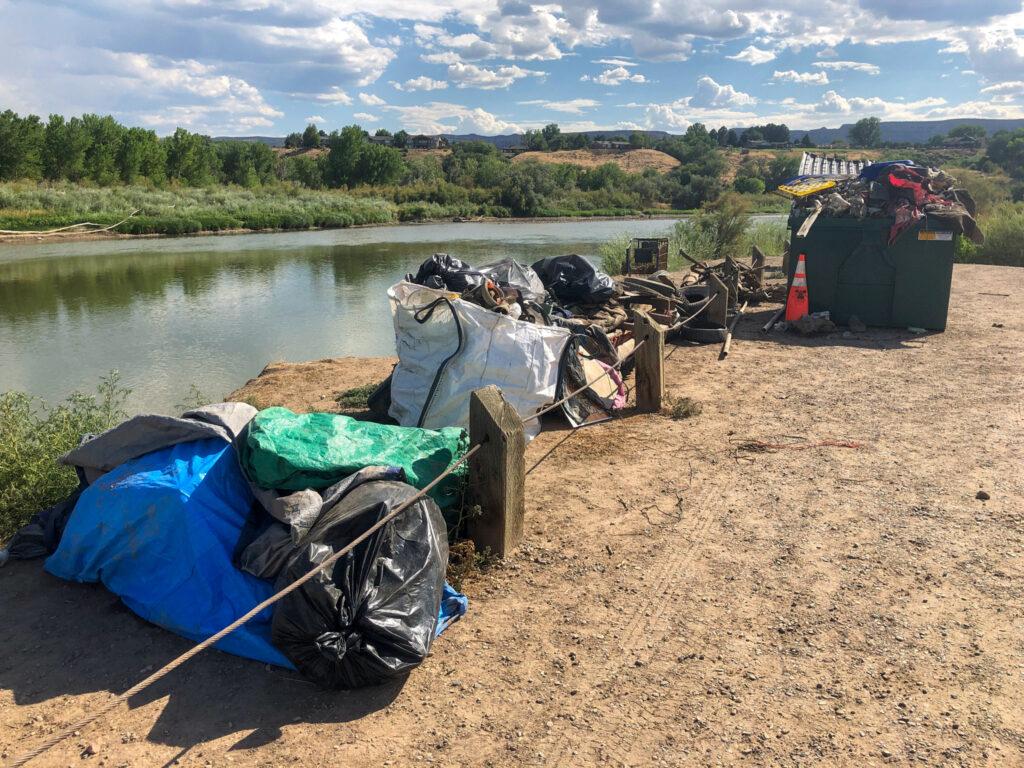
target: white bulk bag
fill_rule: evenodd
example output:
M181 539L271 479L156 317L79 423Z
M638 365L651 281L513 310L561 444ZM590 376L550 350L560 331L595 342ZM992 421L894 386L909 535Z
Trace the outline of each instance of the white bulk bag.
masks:
M456 294L403 281L391 287L388 292L392 309L399 362L393 372L389 415L402 425L435 428L450 426L468 427L470 396L473 390L490 385L498 386L507 402L524 418L555 400L561 359L570 337L570 330L518 321L459 298ZM526 425L526 434L530 438L539 432L539 422L535 420Z

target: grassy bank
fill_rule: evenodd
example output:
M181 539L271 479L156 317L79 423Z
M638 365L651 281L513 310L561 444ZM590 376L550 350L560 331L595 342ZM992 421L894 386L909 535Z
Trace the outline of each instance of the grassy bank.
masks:
M296 230L482 217L511 218L515 216L509 208L482 200L412 199L394 194L394 190L363 188L350 192L308 189L287 184L248 189L232 186L159 188L144 186L93 187L68 183L15 182L0 184L0 230L33 231L54 229L88 221L105 227L118 223L135 210L139 212L114 230L119 235L177 235L236 230ZM664 208L616 206L604 207L577 207L557 203L539 208L530 218L565 218L677 216L694 212ZM753 212L783 212L787 202L771 195L746 196Z
M399 207L380 198L354 196L339 192L309 190L285 185L250 190L237 187L181 188L160 189L138 186L96 188L64 183L52 184L10 183L0 185L0 230L45 230L87 221L106 226L122 220L135 209L139 213L117 228L120 234L161 234L172 235L240 229L301 229L390 223L399 221Z

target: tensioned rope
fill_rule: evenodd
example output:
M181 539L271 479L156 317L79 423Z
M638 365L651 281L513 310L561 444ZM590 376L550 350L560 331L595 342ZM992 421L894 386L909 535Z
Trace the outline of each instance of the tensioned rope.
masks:
M464 463L482 447L482 442L470 447L467 452L431 482L393 510L343 548L281 590L266 599L224 628L179 656L143 680L100 706L90 714L73 723L14 760L10 768L19 768L90 724L117 706L161 679L253 618L260 613L328 568L424 496L446 477ZM524 425L559 406L592 386L620 367L644 345L645 340L639 343L614 365L607 368L603 373L549 406L523 419Z

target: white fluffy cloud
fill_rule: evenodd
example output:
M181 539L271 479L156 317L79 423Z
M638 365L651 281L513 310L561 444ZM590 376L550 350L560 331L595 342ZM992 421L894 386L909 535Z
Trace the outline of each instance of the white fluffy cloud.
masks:
M749 45L737 54L725 57L729 59L744 62L754 65L770 62L776 58L776 53L773 51L760 49L753 45Z
M989 80L997 82L1015 80L1019 80L1024 72L1024 34L1013 29L998 28L989 30L972 30L965 35L965 41L968 53L974 69L981 75Z
M625 82L636 83L645 83L647 81L644 75L639 73L634 73L622 65L609 68L594 76L587 75L583 75L580 79L585 82L590 81L603 85L610 86L618 86Z
M326 123L327 121L325 118L319 115L312 115L304 118L304 122L308 124L312 123L317 125Z
M827 85L829 82L828 75L824 72L799 72L792 70L780 71L776 70L773 74L772 79L778 82L787 82L800 84Z
M379 106L385 104L385 100L378 96L370 93L360 92L358 95L359 100L362 104L370 106Z
M426 104L411 106L386 106L382 108L393 114L400 126L413 133L439 134L444 133L478 133L486 135L521 132L521 128L518 124L507 121L481 108L474 108L456 104L440 102L431 102Z
M564 101L532 100L517 102L522 105L540 106L546 109L571 114L582 114L585 110L594 108L600 106L600 102L592 99L578 98Z
M852 71L859 72L871 75L876 75L880 74L880 68L876 65L864 62L848 61L827 61L823 62L815 62L813 66L823 69L835 71Z
M477 88L487 90L503 89L508 87L518 80L529 77L542 77L547 74L542 71L525 69L516 65L501 66L494 69L485 68L469 63L459 62L450 64L447 71L448 78L459 88Z
M757 99L749 94L739 91L729 84L721 85L709 76L704 76L698 79L696 93L685 102L687 106L697 108L727 108L732 109L751 106L757 103Z
M379 122L380 118L370 113L364 112L354 112L354 118L364 122L375 123Z
M392 80L391 84L395 89L408 92L421 91L429 91L445 89L449 86L446 81L433 79L426 76L421 76L407 80L403 84Z

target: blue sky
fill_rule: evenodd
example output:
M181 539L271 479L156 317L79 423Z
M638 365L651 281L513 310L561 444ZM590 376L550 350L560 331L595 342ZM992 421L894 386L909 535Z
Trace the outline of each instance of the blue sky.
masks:
M283 135L313 121L328 130L356 122L368 129L403 127L412 132L508 133L557 121L564 129L648 128L680 132L693 122L735 127L774 120L800 128L830 127L871 115L891 120L966 117L1024 117L1024 11L1021 0L818 0L607 0L535 4L524 0L403 1L301 0L136 0L130 4L111 0L0 0L0 107L41 114L111 113L123 122L168 133L178 126L219 135Z

